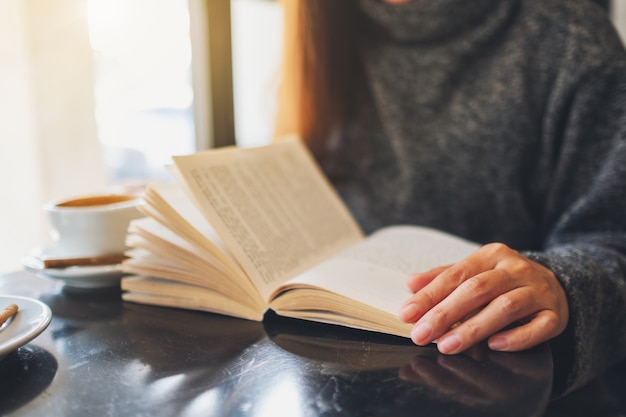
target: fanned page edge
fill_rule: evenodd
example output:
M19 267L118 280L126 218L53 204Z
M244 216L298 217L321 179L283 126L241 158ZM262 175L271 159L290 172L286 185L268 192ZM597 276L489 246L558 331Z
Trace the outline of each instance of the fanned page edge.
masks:
M186 241L220 263L226 270L242 279L250 280L239 263L228 250L213 227L209 223L195 204L188 196L178 183L166 184L151 184L147 187L146 196L146 205L152 210L145 210L146 214L159 222ZM181 205L180 201L174 202L171 193L179 192L189 206L183 208L188 212L182 213L175 205ZM193 210L196 219L193 224L185 214L190 215L189 210ZM161 205L170 213L163 213ZM195 221L203 222L203 225L196 225Z
M135 249L126 252L131 257L122 264L122 270L132 275L135 280L142 276L161 278L188 285L196 285L199 292L210 290L228 297L240 300L232 305L240 304L261 314L267 310L267 306L252 282L232 256L222 249L223 245L214 231L203 230L211 227L201 214L187 196L176 183L149 184L143 210L147 217L131 222L126 244ZM156 284L148 286L133 286L124 290L137 292L156 288ZM146 300L150 295L146 293L139 295L123 295L125 300L138 299ZM143 252L154 254L151 258L144 255L136 256ZM231 280L237 280L236 289L232 288ZM183 198L185 201L172 201L172 198ZM165 299L161 295L159 305L163 305ZM203 310L210 311L209 305L203 305ZM180 300L176 300L176 307L181 307ZM165 286L166 282L160 279L159 284ZM167 261L168 265L160 265L161 261ZM194 210L193 215L189 216L189 210ZM197 220L190 223L188 217ZM197 219L205 223L198 225ZM164 233L157 233L156 227ZM127 277L121 279L123 285ZM228 314L238 316L242 314Z
M328 181L304 144L297 138L290 138L265 146L249 148L227 147L189 155L172 157L176 167L174 175L180 182L184 190L213 226L225 244L257 286L264 299L269 300L269 294L281 283L363 239L363 233L355 220ZM308 259L291 270L268 271L264 275L259 272L258 262L249 255L244 248L247 239L255 239L263 244L262 236L253 234L238 239L203 192L198 177L207 174L201 170L216 166L232 168L230 174L238 175L233 167L238 163L245 167L264 158L276 162L284 162L298 166L292 173L300 175L308 182L303 184L301 188L316 190L329 211L330 221L340 226L342 237L326 247L317 247L307 253ZM319 225L310 228L306 231L313 235L320 232ZM278 179L293 181L290 175Z
M122 282L122 299L125 301L158 306L202 311L260 322L267 310L256 310L247 305L239 303L221 293L197 286L154 277L136 276L126 277Z

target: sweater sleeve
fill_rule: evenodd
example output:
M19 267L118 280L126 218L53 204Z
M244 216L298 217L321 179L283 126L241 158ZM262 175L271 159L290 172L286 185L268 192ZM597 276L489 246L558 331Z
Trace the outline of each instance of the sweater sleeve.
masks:
M553 173L546 199L544 245L543 250L525 253L528 257L550 268L560 281L567 294L570 314L567 330L551 341L555 367L554 396L560 396L580 387L626 357L626 67L619 53L617 63L598 66L582 75L568 94L567 104L561 106L560 136L553 159Z

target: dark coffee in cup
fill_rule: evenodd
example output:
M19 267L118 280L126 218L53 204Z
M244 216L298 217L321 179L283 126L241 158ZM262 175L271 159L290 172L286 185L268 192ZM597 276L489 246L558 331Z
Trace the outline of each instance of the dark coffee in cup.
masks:
M65 257L92 257L123 253L127 248L125 242L128 226L131 221L144 216L138 208L144 202L140 197L133 195L109 194L94 194L74 197L50 202L44 206L52 238L55 243L55 249Z
M138 199L136 198L138 197L130 195L111 194L109 195L103 195L93 196L78 198L60 202L55 205L58 207L81 207L96 206L114 204Z

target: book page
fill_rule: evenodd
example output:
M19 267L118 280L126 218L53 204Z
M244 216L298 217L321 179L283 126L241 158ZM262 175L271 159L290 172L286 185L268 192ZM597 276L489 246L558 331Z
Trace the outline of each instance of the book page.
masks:
M169 280L152 277L136 276L130 276L123 279L120 285L123 291L122 298L126 301L180 308L205 311L258 321L262 321L265 310L254 307L249 304L240 302L225 294L211 289Z
M184 182L196 204L216 230L232 253L255 283L261 294L265 297L279 284L328 258L362 239L362 234L357 224L327 181L302 143L297 140L288 140L267 146L254 148L225 148L187 156L173 157L180 177Z
M265 303L251 281L239 270L233 270L222 264L216 259L151 218L143 218L131 222L127 242L134 249L128 252L130 258L124 261L121 266L124 271L133 274L145 275L159 277L204 287L223 294L239 302L252 306L259 311L265 311L267 307Z
M411 295L406 284L408 276L413 273L425 271L437 266L452 264L464 258L477 249L479 245L451 235L431 229L415 226L394 226L380 230L356 245L285 283L273 296L278 298L272 302L272 307L277 306L280 314L303 317L300 313L290 313L285 311L286 306L305 312L309 309L321 310L320 305L313 306L308 303L306 295L298 296L302 289L311 288L340 295L337 300L348 298L356 304L345 308L341 305L333 306L332 301L324 302L328 314L342 310L346 315L359 304L364 306L361 315L372 314L378 310L387 320L391 317L396 318L400 307ZM360 317L365 321L376 321L377 317ZM347 304L344 299L336 304ZM298 287L298 291L285 291ZM344 323L338 318L337 323ZM327 297L330 301L334 297Z
M144 199L147 204L140 209L158 221L199 249L205 251L208 258L215 259L221 263L240 279L248 279L236 260L228 250L212 226L189 198L179 184L160 183L147 185Z
M451 264L463 259L478 248L478 244L447 233L426 227L405 225L407 226L393 226L382 229L368 237L366 241L347 250L338 255L335 259L340 259L369 264L401 273L406 277L413 273L426 271L434 267Z

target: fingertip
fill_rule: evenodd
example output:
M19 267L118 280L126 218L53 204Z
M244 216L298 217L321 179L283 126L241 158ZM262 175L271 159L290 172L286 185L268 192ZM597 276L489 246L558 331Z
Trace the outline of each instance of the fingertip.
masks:
M447 336L437 342L437 347L440 353L448 355L455 354L462 350L462 342L460 337L455 334Z
M410 337L413 342L418 345L422 346L426 345L432 341L431 334L432 336L432 327L429 322L424 322L415 325L411 331Z
M408 276L406 280L406 284L409 289L414 293L417 291L419 279L421 274L417 273Z
M488 346L491 350L496 351L504 351L508 350L509 346L509 342L507 338L501 335L497 335L492 337L488 340Z
M409 289L412 293L415 293L422 289L431 282L434 277L426 271L421 273L413 273L412 275L408 276L406 280L406 284Z
M427 271L414 273L407 277L406 283L410 290L414 293L422 289L431 282L439 275L444 271L450 267L448 266L440 266Z
M408 303L401 308L399 312L399 317L402 321L407 322L416 322L419 310L418 306L414 303Z

